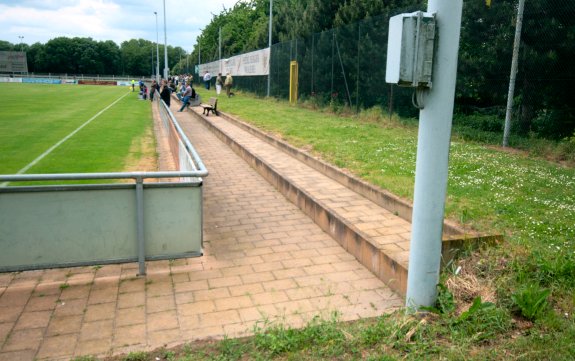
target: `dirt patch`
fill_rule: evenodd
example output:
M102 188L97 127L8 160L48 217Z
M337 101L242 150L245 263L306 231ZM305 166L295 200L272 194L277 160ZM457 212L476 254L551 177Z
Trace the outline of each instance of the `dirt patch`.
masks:
M156 149L156 143L154 135L153 128L149 127L143 136L132 142L129 152L129 154L125 161L126 166L124 167L126 172L150 172L158 170L158 163Z
M466 259L459 262L455 274L452 275L446 280L445 285L458 301L456 312L458 315L469 309L476 297L480 297L482 302L487 302L496 303L496 293L494 287L488 279L481 279L475 275L472 262L474 260Z
M166 134L162 126L162 121L156 103L152 103L153 122L153 126L148 128L143 136L132 143L128 155L125 160L124 172L146 172L169 171L176 171L177 168L173 159ZM156 178L149 178L146 182L152 182L171 181L166 179ZM128 183L133 181L128 179L123 181Z

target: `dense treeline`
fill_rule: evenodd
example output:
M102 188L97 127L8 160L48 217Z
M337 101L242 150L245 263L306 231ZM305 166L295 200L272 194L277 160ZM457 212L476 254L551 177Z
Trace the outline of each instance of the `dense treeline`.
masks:
M274 7L272 63L285 51L288 59L300 61L300 95L306 97L323 89L326 98L337 95L343 103L353 106L387 105L389 91L381 86L384 77L388 18L395 14L427 8L425 0L274 0ZM533 134L557 139L572 135L575 128L575 94L568 89L575 76L575 68L569 65L575 54L575 0L531 0L526 3L515 98L514 133L524 135ZM485 0L464 0L456 101L458 115L472 115L472 126L489 131L501 131L504 119L517 11L517 0L492 0L488 7ZM202 63L214 60L218 58L218 35L220 27L222 34L222 58L268 46L267 31L269 11L269 0L248 0L215 16L204 30L199 43L191 54L196 60L201 46ZM324 81L331 84L324 86L307 64L312 62L310 53L313 54L313 67L318 68L334 56L338 57L334 65L325 64L323 76L330 72L335 75ZM397 99L405 90L396 89L397 110L410 105ZM282 64L277 80L283 83L288 73ZM364 78L355 69L357 63L370 77ZM356 59L359 52L372 63L365 64ZM316 78L311 86L302 85L302 79ZM336 40L334 55L328 37L333 35ZM341 76L340 67L344 69L347 78ZM372 99L365 94L380 94ZM356 91L356 81L362 87Z
M117 75L150 76L155 71L156 63L156 43L142 39L134 39L122 42L121 47L112 41L96 41L90 38L73 38L59 37L50 40L44 44L36 43L31 45L23 44L14 44L4 41L0 41L0 51L23 51L27 52L28 72L41 73L103 75ZM173 64L187 55L181 47L175 47L168 46L168 63ZM160 74L163 74L164 62L164 46L159 44L159 52Z

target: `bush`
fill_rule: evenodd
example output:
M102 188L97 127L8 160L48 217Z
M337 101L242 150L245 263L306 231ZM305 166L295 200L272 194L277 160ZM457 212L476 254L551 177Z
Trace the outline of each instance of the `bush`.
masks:
M503 119L497 115L485 114L473 114L469 115L454 115L454 125L468 127L481 131L493 132L497 132L502 134L503 130L504 123L504 119Z
M565 138L558 144L557 151L559 160L574 162L575 160L575 132L572 137Z

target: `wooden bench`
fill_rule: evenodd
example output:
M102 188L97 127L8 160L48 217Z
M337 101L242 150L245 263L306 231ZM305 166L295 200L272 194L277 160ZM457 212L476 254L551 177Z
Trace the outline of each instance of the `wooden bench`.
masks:
M207 116L209 116L210 111L217 116L218 115L217 110L217 98L211 97L208 102L208 104L200 104L201 107L203 107L203 114Z

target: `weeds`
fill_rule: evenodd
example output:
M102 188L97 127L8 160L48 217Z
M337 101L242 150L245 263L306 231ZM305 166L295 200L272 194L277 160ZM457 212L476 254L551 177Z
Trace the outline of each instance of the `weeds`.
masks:
M146 352L131 352L122 360L125 361L146 361L148 356Z
M550 294L550 290L541 288L536 285L530 284L514 293L511 297L514 304L522 316L531 321L534 321L547 312L549 307L548 304L547 299Z

